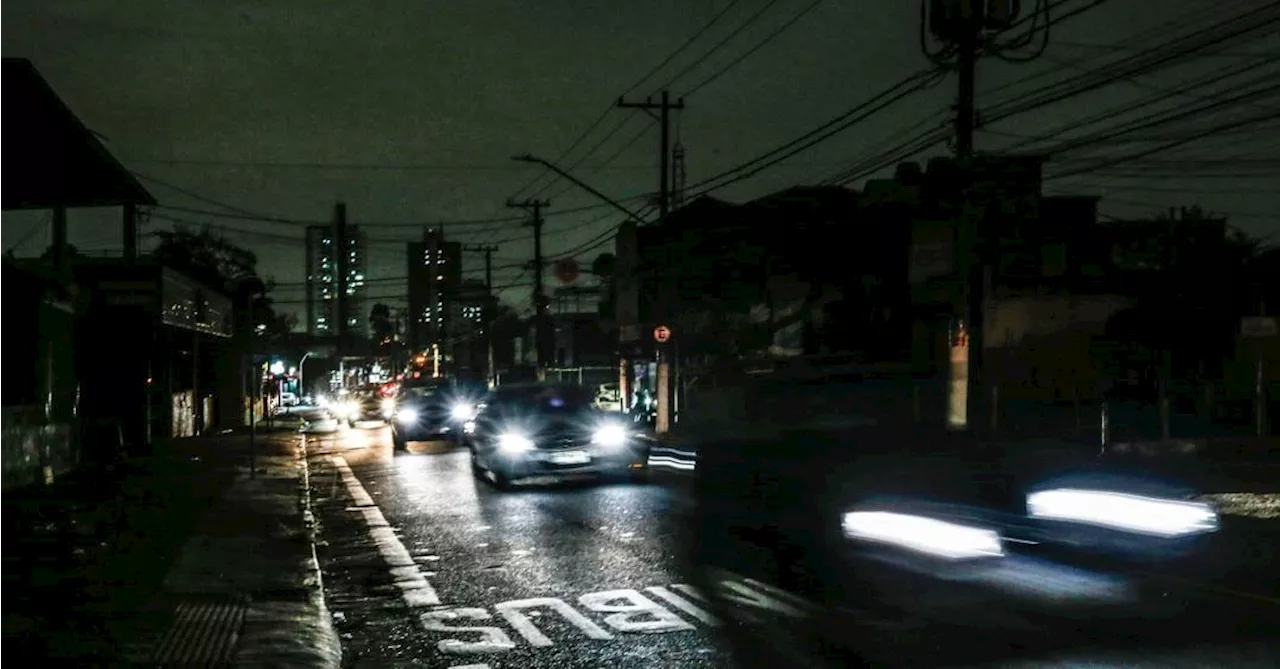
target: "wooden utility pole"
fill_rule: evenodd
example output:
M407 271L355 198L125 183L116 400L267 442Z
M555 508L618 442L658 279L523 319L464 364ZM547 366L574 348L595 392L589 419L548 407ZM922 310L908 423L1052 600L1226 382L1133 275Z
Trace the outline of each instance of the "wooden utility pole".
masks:
M484 311L483 316L484 338L487 354L487 380L492 388L496 383L496 377L493 330L494 314L496 307L497 298L494 292L494 287L492 275L492 256L498 247L492 246L478 245L474 246L464 246L463 250L483 253L485 258L485 281L488 298L483 306Z
M545 294L543 277L544 263L542 247L542 237L543 225L542 210L551 204L546 200L527 199L522 201L508 200L507 207L520 208L531 212L532 216L531 221L526 224L533 228L534 256L532 263L534 274L533 300L535 308L534 321L534 331L536 364L539 381L544 378L546 366L550 357L550 333L548 307L548 300Z

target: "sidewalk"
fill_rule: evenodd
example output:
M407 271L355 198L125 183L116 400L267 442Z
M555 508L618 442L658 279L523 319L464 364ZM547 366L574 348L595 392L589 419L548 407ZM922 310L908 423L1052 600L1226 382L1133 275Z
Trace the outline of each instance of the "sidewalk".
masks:
M4 497L4 643L14 654L68 661L80 666L153 666L202 659L209 665L337 667L341 656L323 602L314 556L305 484L306 471L296 434L280 432L258 436L258 477L250 480L247 468L248 436L239 434L182 440L155 457L133 460L106 471L86 472L42 490Z

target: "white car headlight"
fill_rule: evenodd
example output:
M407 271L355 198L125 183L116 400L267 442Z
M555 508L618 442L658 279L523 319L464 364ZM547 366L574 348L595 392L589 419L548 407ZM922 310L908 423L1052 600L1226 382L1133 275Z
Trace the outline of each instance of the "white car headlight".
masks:
M1171 537L1216 531L1219 517L1208 504L1096 490L1058 489L1031 493L1027 498L1028 512L1032 517L1081 523L1158 536Z
M397 420L403 423L409 423L417 421L419 415L417 411L411 408L405 408L398 411L396 415Z
M392 398L383 398L381 402L381 406L384 412L394 411L396 406L396 401Z
M508 432L499 436L498 441L498 448L504 452L513 453L526 451L531 449L535 446L532 441L523 435L512 432Z
M607 425L599 428L593 433L592 439L593 443L611 447L623 445L627 440L628 435L626 431L622 426L616 425Z
M336 406L336 412L339 418L353 418L357 416L359 412L359 406L353 402L346 402Z
M1000 536L995 531L955 524L932 518L898 513L874 511L844 513L842 521L842 528L847 538L892 545L940 557L956 560L1000 556L1004 554Z
M472 419L475 414L475 409L472 405L465 403L454 404L451 410L451 414L454 420L465 421Z

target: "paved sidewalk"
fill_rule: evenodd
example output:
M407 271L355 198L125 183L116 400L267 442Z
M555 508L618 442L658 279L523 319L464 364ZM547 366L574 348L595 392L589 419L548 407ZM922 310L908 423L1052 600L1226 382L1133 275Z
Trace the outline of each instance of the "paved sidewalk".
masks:
M305 467L297 434L278 432L258 437L258 477L250 479L247 467L248 436L236 434L180 441L156 457L130 461L108 470L82 473L46 489L5 496L4 644L14 654L67 661L79 666L155 666L203 657L207 666L280 667L337 667L341 654L326 611L314 553Z

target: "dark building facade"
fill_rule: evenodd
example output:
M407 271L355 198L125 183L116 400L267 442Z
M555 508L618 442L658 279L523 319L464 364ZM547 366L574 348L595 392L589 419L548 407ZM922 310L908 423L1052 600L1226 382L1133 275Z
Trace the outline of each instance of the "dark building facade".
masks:
M426 351L434 345L445 345L450 337L450 327L454 318L453 297L461 285L462 269L462 243L446 241L442 230L438 228L425 228L422 241L407 243L406 256L408 284L408 301L407 336L410 348L418 352Z

